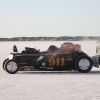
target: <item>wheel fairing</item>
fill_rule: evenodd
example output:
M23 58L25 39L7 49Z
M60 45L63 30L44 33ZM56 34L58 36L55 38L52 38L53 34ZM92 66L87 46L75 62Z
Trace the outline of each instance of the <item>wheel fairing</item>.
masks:
M3 69L4 70L5 70L5 66L6 62L10 59L8 58L4 60L2 65Z

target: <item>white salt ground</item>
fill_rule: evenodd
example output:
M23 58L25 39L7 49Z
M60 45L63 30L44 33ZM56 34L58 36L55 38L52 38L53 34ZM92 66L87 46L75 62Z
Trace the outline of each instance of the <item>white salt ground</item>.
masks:
M47 50L48 46L51 44L55 45L59 47L61 46L61 44L65 41L61 41L51 42L50 41L44 42L45 41L41 42L37 41L38 42L31 42L25 41L27 42L0 42L0 66L1 64L0 71L0 100L100 100L100 68L97 68L93 67L91 71L88 73L80 73L75 71L51 72L37 72L39 71L33 72L19 72L15 74L12 75L5 72L2 68L2 64L4 59L8 58L9 54L12 52L12 48L14 44L17 45L19 52L21 52L21 50L24 50L24 47L35 47L40 50L43 51ZM96 41L73 41L73 43L77 43L82 45L81 49L89 55L92 56L96 54L95 52L96 50Z

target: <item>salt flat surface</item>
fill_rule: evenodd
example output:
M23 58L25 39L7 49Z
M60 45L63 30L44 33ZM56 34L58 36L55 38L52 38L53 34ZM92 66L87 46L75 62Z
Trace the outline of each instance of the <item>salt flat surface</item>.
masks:
M39 71L33 72L19 72L16 74L12 75L5 72L2 68L2 64L4 59L8 58L9 54L13 51L12 50L13 45L17 45L19 53L20 52L26 47L35 47L40 50L43 51L47 50L48 46L51 44L60 47L61 45L64 41L52 41L54 42L46 41L41 41L31 42L25 41L27 42L0 42L0 84L0 100L100 100L100 69L98 68L93 67L91 71L88 73L80 73L76 71L72 71L54 72L37 72ZM72 41L73 43L77 43L81 45L82 50L88 54L89 56L93 56L97 53L95 53L96 49L96 41Z

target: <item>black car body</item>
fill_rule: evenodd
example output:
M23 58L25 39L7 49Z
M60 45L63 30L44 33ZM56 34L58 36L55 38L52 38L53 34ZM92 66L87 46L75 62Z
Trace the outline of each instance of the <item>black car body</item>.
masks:
M60 70L58 71L67 70L78 70L80 72L84 73L89 72L92 68L93 62L91 58L92 57L90 57L80 49L82 47L78 44L71 44L66 47L62 48L63 47L59 48L55 47L57 46L51 45L50 45L47 51L42 51L34 49L36 48L25 47L25 50L24 50L20 53L15 52L11 53L10 54L9 59L8 57L5 61L4 59L3 65L3 69L7 71L8 73L13 74L19 71L38 71L36 70L41 71L56 71Z

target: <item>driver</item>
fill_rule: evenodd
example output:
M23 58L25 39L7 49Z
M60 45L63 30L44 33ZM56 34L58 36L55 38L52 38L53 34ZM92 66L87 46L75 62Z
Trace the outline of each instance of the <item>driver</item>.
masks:
M61 47L67 47L68 46L67 43L63 43Z
M64 42L66 43L63 43L60 49L61 52L65 52L68 51L68 43Z
M66 47L67 45L67 43L65 43L64 42L63 47Z

